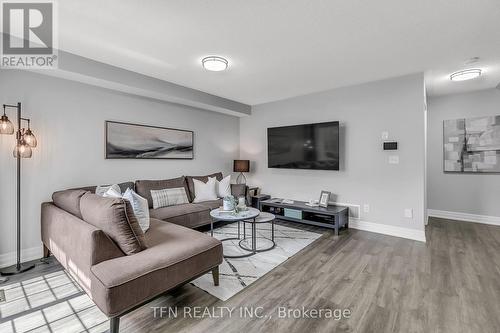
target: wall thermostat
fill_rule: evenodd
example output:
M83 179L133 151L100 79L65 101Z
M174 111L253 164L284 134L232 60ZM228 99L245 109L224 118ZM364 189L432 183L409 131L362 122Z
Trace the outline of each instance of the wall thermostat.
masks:
M397 150L398 148L398 143L395 141L388 141L383 143L383 149L386 150Z

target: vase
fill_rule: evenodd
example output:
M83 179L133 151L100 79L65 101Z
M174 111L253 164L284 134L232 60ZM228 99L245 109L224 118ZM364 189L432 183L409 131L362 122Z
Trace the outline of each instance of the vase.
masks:
M235 201L233 196L225 196L223 200L223 210L226 211L231 211L235 209Z

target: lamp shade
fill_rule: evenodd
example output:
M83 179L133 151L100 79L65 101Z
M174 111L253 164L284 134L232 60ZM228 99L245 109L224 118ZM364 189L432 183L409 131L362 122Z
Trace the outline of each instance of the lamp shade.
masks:
M11 135L14 133L14 126L7 116L4 114L0 119L0 134L4 134Z
M35 148L37 145L37 140L31 129L28 128L24 134L23 137L26 144L33 148Z
M234 160L234 164L233 171L236 172L249 172L250 166L250 161L248 160Z
M16 158L20 157L21 158L31 158L32 156L32 149L24 140L15 146L15 147L13 151L13 156Z

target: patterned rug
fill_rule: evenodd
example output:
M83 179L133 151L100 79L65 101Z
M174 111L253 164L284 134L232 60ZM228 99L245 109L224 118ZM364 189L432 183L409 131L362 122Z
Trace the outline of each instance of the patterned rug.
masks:
M203 276L191 283L224 301L227 300L250 285L323 235L320 234L275 224L275 239L276 247L269 251L260 253L246 258L234 259L225 258L220 267L220 284L218 287L214 286L212 276L210 273ZM257 225L257 249L267 247L272 244L262 237L270 238L271 234L271 224L265 224ZM218 239L237 237L238 235L237 223L232 223L214 230L214 237ZM238 255L248 253L238 246L239 240L223 241L225 255ZM248 223L246 231L247 237L251 236ZM244 245L251 248L251 241ZM241 225L241 234L243 234L243 222Z
M0 302L0 333L44 332L53 333L99 333L106 332L109 327L108 319L94 304L78 285L64 269L19 282L5 283L0 285L0 289L5 292L6 302ZM206 291L222 300L226 300L248 286L321 236L321 234L313 233L283 226L277 224L275 238L277 246L273 250L243 259L226 259L221 266L220 287L214 287L211 273L203 276L193 282L194 285ZM236 223L215 229L214 236L218 239L237 236ZM238 247L237 241L226 241L223 246L226 254L246 253ZM258 230L258 237L270 236L270 225L259 225ZM258 242L259 247L269 246L260 238ZM247 237L251 232L247 228Z

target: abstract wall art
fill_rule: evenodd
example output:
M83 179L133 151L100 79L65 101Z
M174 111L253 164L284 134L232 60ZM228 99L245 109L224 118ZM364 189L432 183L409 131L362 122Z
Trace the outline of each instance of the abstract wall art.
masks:
M194 133L191 131L144 125L133 124L110 121L106 121L105 125L106 131L106 159L193 159Z
M487 117L468 118L464 118L452 120L445 120L443 124L444 152L444 172L481 173L500 173L500 116L485 116Z

